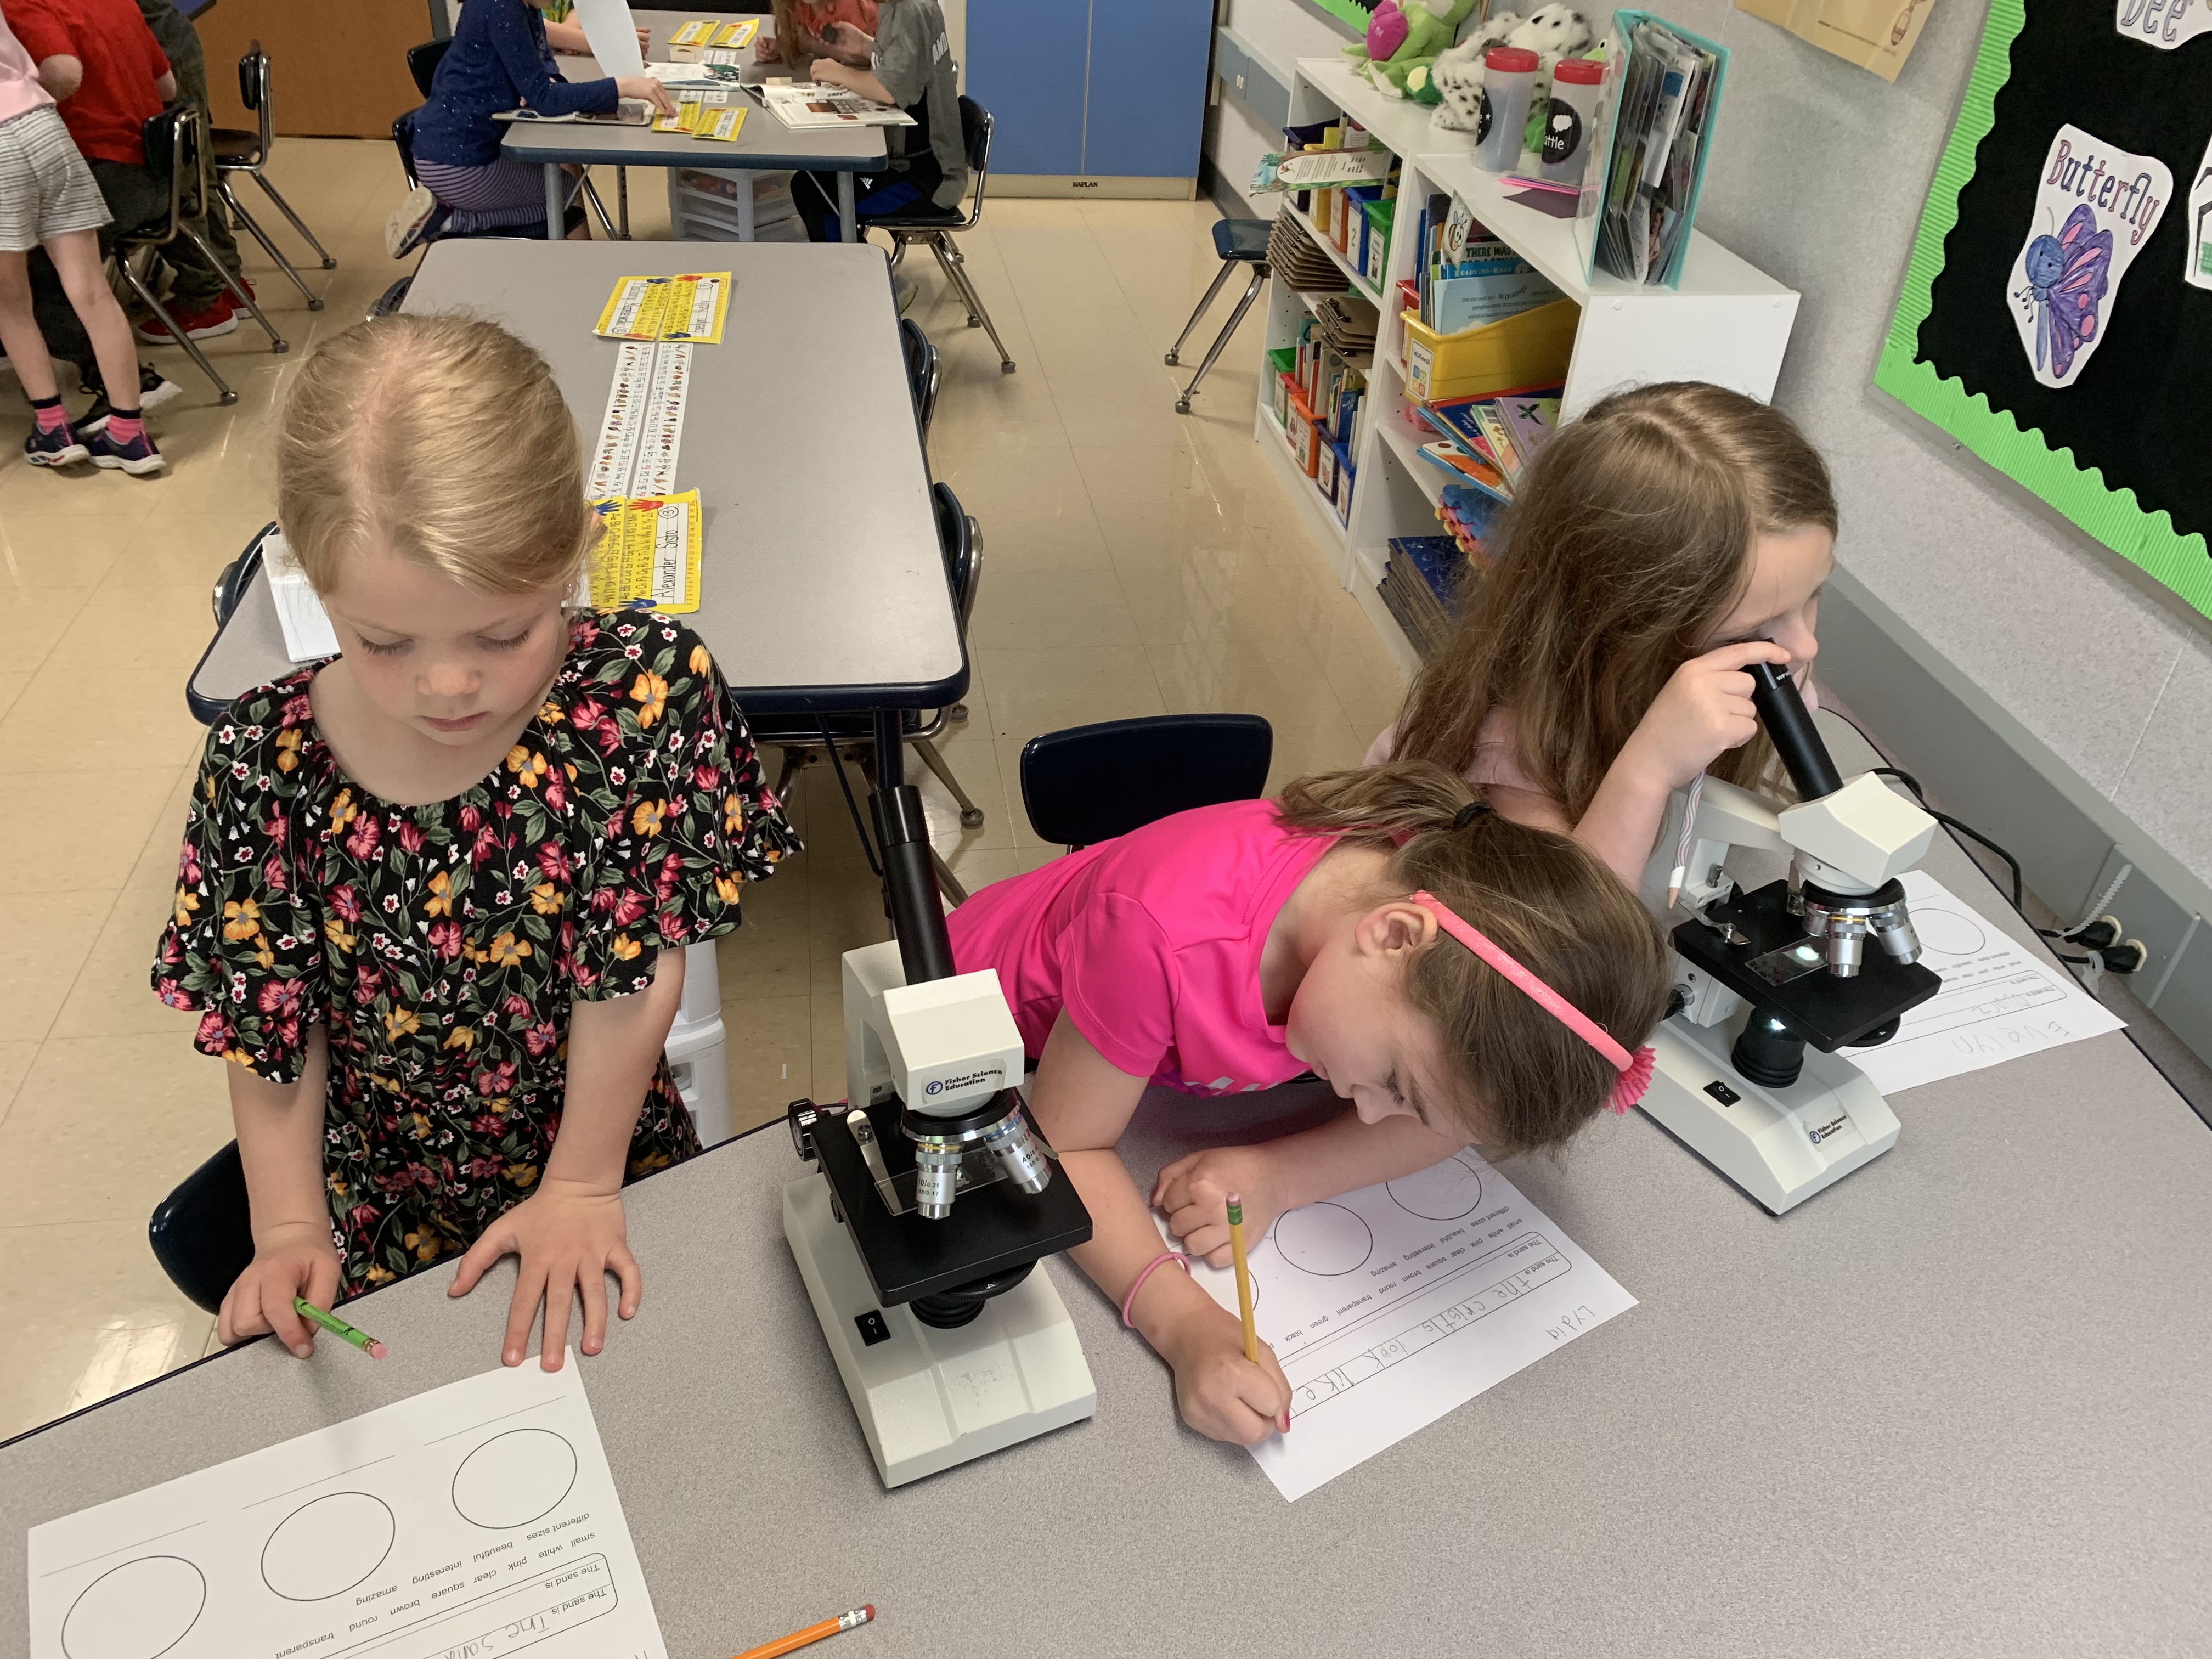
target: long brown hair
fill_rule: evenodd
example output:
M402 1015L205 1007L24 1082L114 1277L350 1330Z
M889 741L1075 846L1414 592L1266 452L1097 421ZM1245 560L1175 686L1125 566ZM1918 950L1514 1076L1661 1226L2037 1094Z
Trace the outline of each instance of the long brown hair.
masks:
M799 19L795 0L771 0L771 31L781 61L790 69L803 74L811 67L811 59L802 58L799 39L800 32L819 38L819 24L811 25ZM818 13L828 8L819 5L808 5L808 10ZM863 9L872 12L876 8L863 2ZM867 32L873 33L875 25L871 21Z
M1834 534L1838 521L1826 465L1787 415L1717 385L1691 381L1656 384L1611 395L1561 430L1529 465L1504 521L1496 566L1481 578L1451 638L1414 681L1399 722L1393 753L1462 769L1469 763L1484 716L1498 704L1512 710L1519 764L1577 821L1586 811L1605 774L1671 674L1694 655L1748 586L1757 538L1819 526ZM1771 767L1772 752L1764 733L1714 763L1713 776L1755 787Z
M1604 864L1568 836L1512 823L1493 811L1480 811L1458 829L1454 824L1481 793L1455 772L1427 762L1395 761L1376 768L1299 778L1282 792L1281 820L1295 829L1341 836L1390 853L1391 863L1376 902L1425 890L1502 947L1633 1053L1665 1014L1671 981L1657 927L1649 912ZM1462 1129L1501 1153L1562 1143L1603 1106L1619 1075L1612 1063L1467 948L1442 933L1408 967L1406 994L1441 1030Z

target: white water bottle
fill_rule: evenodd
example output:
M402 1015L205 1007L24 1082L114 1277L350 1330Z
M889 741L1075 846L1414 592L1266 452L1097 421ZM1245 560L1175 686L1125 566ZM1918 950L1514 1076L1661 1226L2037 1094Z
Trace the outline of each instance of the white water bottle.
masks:
M1589 58L1563 59L1553 70L1551 93L1542 128L1540 177L1549 181L1579 186L1587 173L1591 154L1597 141L1596 125L1602 99L1603 64Z
M1474 164L1482 170L1502 173L1516 169L1522 150L1522 137L1540 61L1536 52L1525 48L1497 46L1486 52L1481 114L1479 119Z

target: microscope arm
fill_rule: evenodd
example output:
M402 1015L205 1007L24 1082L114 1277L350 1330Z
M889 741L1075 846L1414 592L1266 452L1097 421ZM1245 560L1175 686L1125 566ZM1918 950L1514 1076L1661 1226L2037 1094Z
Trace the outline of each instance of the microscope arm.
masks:
M957 974L919 791L912 785L902 784L887 793L879 791L871 796L871 805L883 854L890 913L907 986L952 977Z

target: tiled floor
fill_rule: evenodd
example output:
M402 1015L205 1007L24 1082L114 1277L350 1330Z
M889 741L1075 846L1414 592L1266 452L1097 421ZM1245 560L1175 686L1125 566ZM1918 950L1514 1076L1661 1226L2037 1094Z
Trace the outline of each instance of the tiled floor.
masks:
M169 897L177 836L200 740L181 687L207 636L210 581L272 510L271 415L290 371L323 332L352 323L398 272L380 246L398 175L387 144L284 140L273 172L341 261L317 314L255 252L247 268L293 349L277 356L249 324L210 347L241 398L225 409L175 349L158 356L188 395L152 417L173 468L159 480L37 473L13 457L27 415L11 378L0 384L0 1437L106 1396L204 1352L212 1323L172 1290L147 1252L143 1224L157 1199L230 1134L221 1065L190 1049L191 1018L163 1010L146 990L146 965ZM932 461L982 525L986 544L966 724L948 729L942 752L988 817L980 830L961 831L950 798L925 781L940 851L972 888L1047 859L1019 815L1015 764L1022 741L1042 730L1116 715L1218 708L1261 713L1275 725L1278 777L1352 763L1395 707L1401 681L1353 600L1338 587L1250 440L1260 328L1255 315L1226 352L1189 418L1171 412L1176 383L1160 357L1215 270L1205 204L994 202L964 250L1019 371L1008 376L927 267L915 316L945 352ZM766 1120L797 1095L842 1093L839 954L884 934L878 902L833 779L817 766L793 793L811 851L748 896L747 923L720 954L733 1093L741 1123ZM639 234L665 235L649 179L637 180Z

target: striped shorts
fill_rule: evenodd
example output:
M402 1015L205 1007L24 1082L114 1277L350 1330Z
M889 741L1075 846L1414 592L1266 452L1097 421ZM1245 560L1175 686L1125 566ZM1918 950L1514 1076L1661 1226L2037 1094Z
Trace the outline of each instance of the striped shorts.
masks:
M76 231L95 230L109 222L112 216L98 186L55 107L47 104L0 123L0 252L25 252L52 237Z
M465 233L528 225L542 225L545 217L544 178L543 167L503 158L484 165L459 166L416 159L416 173L423 185L452 212L450 228ZM573 179L566 182L567 195L573 198L579 183Z

